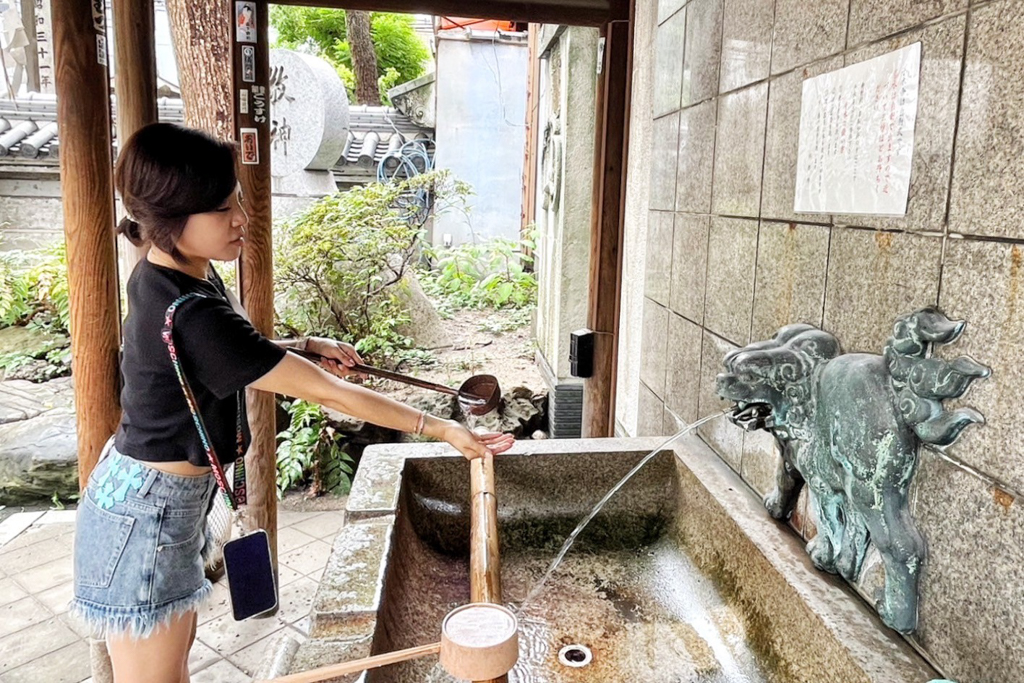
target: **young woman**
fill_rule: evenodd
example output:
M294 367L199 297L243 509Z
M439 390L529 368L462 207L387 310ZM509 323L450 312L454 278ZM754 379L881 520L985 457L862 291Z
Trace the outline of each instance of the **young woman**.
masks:
M168 124L153 124L138 131L122 148L114 177L128 215L118 229L137 244L149 244L148 257L139 263L128 282L128 314L124 326L122 419L111 449L94 470L83 493L77 519L74 561L75 595L70 608L108 642L116 683L181 683L189 681L187 659L195 633L197 608L212 588L203 571L204 521L217 485L161 332L168 307L186 293L201 293L179 304L173 325L176 350L218 457L226 464L234 460L240 423L245 447L250 437L239 392L248 387L312 401L367 421L398 430L423 433L448 442L469 459L505 451L513 444L510 435L475 435L457 422L439 419L341 379L359 358L353 346L318 337L295 342L274 342L260 335L232 304L210 261L234 261L242 251L247 219L235 171L235 148L195 130ZM331 359L326 370L284 349L295 343Z

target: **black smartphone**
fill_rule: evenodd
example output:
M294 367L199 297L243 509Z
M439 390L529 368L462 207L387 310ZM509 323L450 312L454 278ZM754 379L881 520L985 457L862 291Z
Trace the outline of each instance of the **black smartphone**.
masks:
M225 571L227 576L234 618L239 621L274 610L278 605L277 587L272 563L268 536L265 530L260 529L225 544L223 548Z

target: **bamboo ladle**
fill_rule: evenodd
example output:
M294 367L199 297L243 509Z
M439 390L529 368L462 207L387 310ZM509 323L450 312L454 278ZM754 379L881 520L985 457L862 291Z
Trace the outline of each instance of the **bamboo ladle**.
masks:
M501 397L500 387L496 378L491 375L475 375L466 380L458 389L394 372L356 363L350 369L356 372L392 380L434 391L456 396L462 409L476 416L487 414L497 407ZM313 352L292 348L288 350L317 364L327 360L335 360Z
M437 643L401 650L262 681L255 683L316 683L343 675L356 673L439 653L441 666L456 678L473 681L495 680L512 669L518 658L518 624L515 615L504 606L487 603L471 603L457 608L448 614L442 623L441 641Z

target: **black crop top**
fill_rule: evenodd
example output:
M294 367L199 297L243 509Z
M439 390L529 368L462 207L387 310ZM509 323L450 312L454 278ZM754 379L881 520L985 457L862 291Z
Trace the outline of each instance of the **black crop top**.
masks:
M237 392L266 374L283 358L285 351L265 337L233 309L226 296L223 283L211 267L212 280L200 280L178 270L159 266L143 259L134 270L127 285L129 311L123 326L122 390L121 395L122 419L114 441L117 451L143 461L186 461L202 467L209 464L161 334L167 307L185 293L198 292L206 296L190 299L178 308L174 318L174 338L185 376L192 388L217 455L224 464L235 460ZM242 401L242 422L246 448L251 439Z

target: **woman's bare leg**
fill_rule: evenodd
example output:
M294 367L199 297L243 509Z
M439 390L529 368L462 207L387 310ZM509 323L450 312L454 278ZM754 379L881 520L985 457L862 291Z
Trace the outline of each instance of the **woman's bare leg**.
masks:
M196 621L196 612L192 610L175 616L167 626L159 627L149 638L137 640L125 637L109 638L107 644L113 668L115 683L183 683L183 672L187 677L187 660Z

